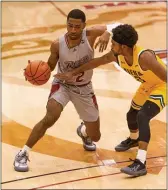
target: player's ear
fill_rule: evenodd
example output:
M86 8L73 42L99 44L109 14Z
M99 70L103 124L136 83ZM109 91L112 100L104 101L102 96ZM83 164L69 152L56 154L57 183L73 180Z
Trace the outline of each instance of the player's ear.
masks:
M122 49L126 49L128 47L125 45L121 45Z
M83 29L86 27L86 23L83 23Z

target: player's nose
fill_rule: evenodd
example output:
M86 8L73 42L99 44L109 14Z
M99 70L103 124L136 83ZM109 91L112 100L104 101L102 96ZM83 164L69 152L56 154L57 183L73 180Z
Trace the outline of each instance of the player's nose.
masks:
M76 31L75 26L74 28L73 26L71 31L73 35L74 33L75 35Z

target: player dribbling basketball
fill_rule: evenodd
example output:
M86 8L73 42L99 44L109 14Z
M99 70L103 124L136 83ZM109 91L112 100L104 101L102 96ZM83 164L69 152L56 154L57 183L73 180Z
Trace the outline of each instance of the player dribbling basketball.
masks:
M19 172L28 171L28 165L27 163L30 149L42 138L45 133L47 129L54 125L60 116L62 111L69 101L73 103L79 115L81 120L83 120L82 124L77 128L77 133L82 139L85 150L92 151L96 150L96 146L93 141L98 142L101 135L100 130L99 113L98 108L91 81L93 70L88 70L90 71L83 72L78 75L65 83L60 81L55 78L53 82L47 105L47 109L46 114L40 122L36 124L31 133L25 145L22 149L16 156L14 162L14 169ZM50 49L51 53L48 61L51 71L53 71L57 63L58 66L58 73L70 71L90 61L94 56L93 46L95 41L98 36L102 36L99 38L98 45L100 42L100 51L106 49L110 34L108 31L111 31L117 24L98 26L92 27L85 30L85 15L82 11L78 9L74 9L68 14L67 19L67 30L68 32L52 43Z

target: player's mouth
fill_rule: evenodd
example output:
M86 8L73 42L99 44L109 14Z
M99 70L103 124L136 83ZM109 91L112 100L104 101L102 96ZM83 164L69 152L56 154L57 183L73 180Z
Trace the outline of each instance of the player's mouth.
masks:
M78 36L75 34L70 34L69 36L73 38L76 38Z
M78 36L71 35L70 38L76 39L77 37Z

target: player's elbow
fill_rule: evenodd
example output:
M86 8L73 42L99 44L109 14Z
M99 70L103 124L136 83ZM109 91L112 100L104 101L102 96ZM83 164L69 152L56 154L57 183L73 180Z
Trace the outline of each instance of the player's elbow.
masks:
M99 61L99 62L96 63L94 67L95 68L100 66L104 64L103 63Z
M100 66L108 63L106 59L103 57L105 56L102 57L97 60L96 67L99 67Z
M50 63L49 61L48 64L49 66L51 71L53 71L55 69L55 65L51 64Z
M160 75L159 77L162 81L167 82L167 75L165 74Z
M156 76L162 80L162 81L167 82L167 70L165 69L163 70L155 70L155 72L154 72Z

